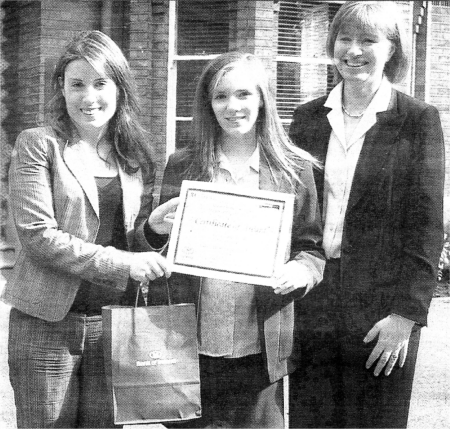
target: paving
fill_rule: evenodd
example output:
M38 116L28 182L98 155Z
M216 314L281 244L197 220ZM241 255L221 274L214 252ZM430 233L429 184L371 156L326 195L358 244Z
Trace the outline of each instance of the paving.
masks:
M430 310L428 327L422 329L421 339L413 387L408 424L409 429L437 429L450 428L450 298L446 298L433 298Z
M423 329L421 339L408 423L408 429L435 429L450 428L450 298L434 298L430 309L429 326ZM15 418L15 410L12 389L9 382L7 358L7 347L9 307L0 302L0 429L16 429ZM2 286L0 278L0 291Z

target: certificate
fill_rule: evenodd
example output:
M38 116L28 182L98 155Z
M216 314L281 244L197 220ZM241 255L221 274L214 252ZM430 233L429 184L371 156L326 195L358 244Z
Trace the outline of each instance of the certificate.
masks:
M294 196L290 194L258 190L243 190L235 187L195 181L183 181L180 196L180 202L176 213L171 235L167 258L173 272L177 272L238 282L270 286L274 285L274 276L289 256L294 202Z

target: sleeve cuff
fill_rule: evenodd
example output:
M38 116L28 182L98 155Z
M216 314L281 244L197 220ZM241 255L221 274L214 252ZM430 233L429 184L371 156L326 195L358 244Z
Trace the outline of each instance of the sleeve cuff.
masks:
M151 229L148 223L149 222L145 222L143 232L144 230L144 235L146 240L151 247L156 251L163 250L164 248L167 244L169 239L169 235L168 234L164 234L162 235L158 234Z
M323 277L323 273L325 264L325 260L317 257L306 252L301 252L293 259L298 263L305 266L309 271L310 275L310 281L307 288L306 293L308 292L315 286L322 281Z
M416 325L421 326L424 326L419 323L419 322L416 321L408 318L408 317L403 316L397 313L391 313L391 316L395 316L410 322L412 322Z

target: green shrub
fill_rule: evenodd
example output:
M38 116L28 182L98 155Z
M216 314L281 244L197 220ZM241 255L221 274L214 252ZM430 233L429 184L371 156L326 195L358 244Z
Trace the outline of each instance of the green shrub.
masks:
M442 252L440 258L438 268L438 282L450 282L449 272L450 274L450 238L448 234L444 234L444 244Z

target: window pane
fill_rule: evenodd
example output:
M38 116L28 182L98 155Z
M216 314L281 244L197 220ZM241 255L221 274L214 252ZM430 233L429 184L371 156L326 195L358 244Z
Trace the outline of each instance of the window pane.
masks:
M327 58L325 48L328 29L329 25L340 6L339 4L324 2L314 1L281 0L280 7L278 29L278 55L296 56L314 58Z
M237 8L237 0L210 0L206 2L203 0L178 0L177 51L177 55L198 55L217 54L229 51L230 29L230 22L234 22Z
M333 73L326 54L326 41L329 25L341 5L332 2L314 1L280 0L280 7L278 27L278 57L286 56L298 58L299 62L277 61L277 107L281 118L287 120L291 119L293 111L298 105L326 94L330 91L333 85Z
M177 7L177 45L176 50L178 56L221 54L230 50L230 42L235 39L235 26L237 15L237 0L211 0L207 1L201 0L178 0ZM208 60L195 60L178 58L177 63L176 104L176 117L185 118L192 116L192 107L197 83L200 75ZM189 140L191 129L191 121L179 120L176 124L176 148L184 147Z
M177 90L176 117L188 117L192 116L192 107L196 86L201 73L208 61L190 60L192 61L177 61Z
M277 107L279 114L282 119L291 119L293 111L297 106L306 102L327 94L331 89L333 85L333 74L332 67L326 64L308 63L299 64L301 63L283 62L279 61L277 64Z

